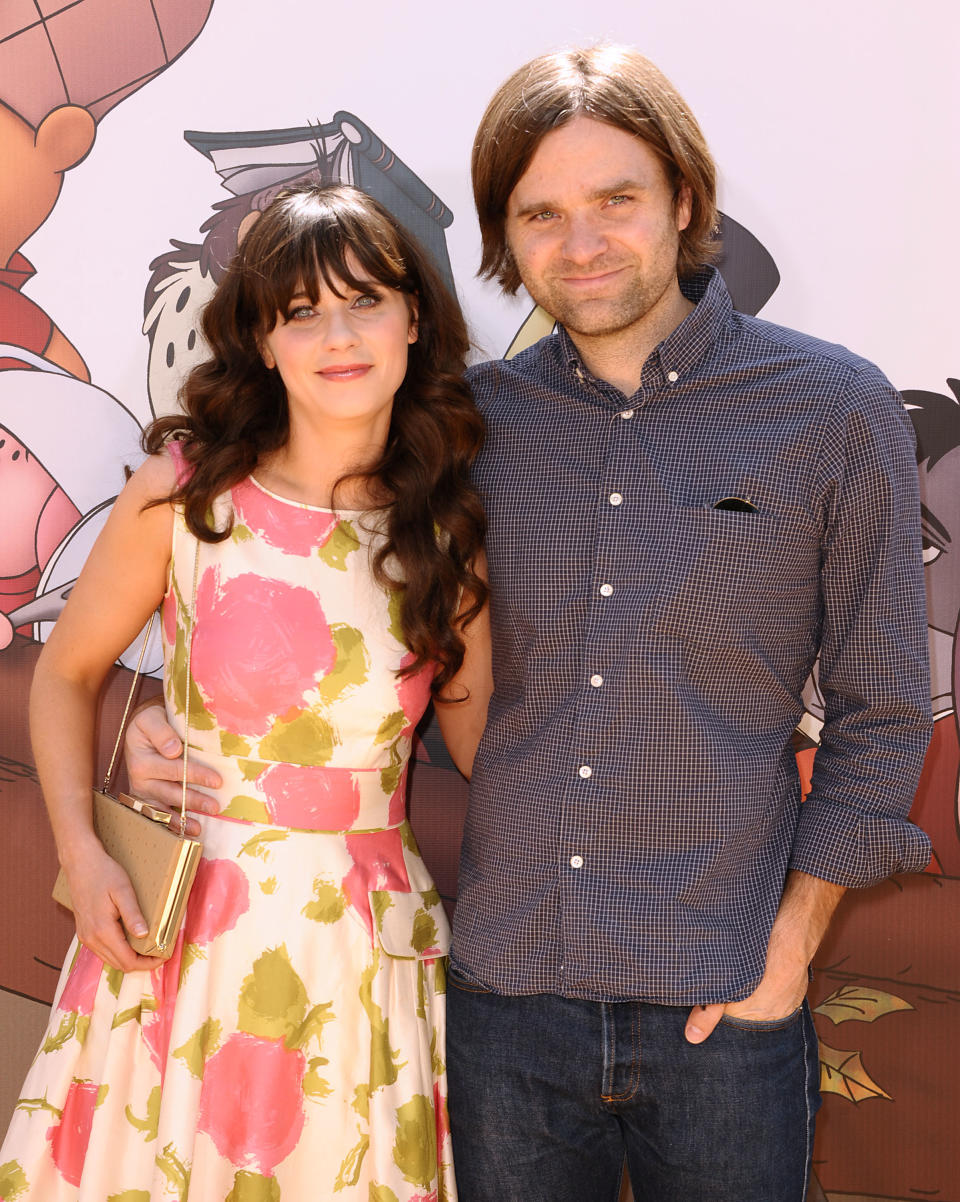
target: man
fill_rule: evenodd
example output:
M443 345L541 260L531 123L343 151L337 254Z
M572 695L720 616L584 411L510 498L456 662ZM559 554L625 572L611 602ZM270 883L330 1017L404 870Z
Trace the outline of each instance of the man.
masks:
M637 1197L662 1202L802 1202L807 1188L819 1073L815 1033L804 1001L809 963L842 891L925 866L928 840L906 820L930 728L916 474L910 428L897 395L876 368L844 350L733 312L721 277L708 265L716 216L714 166L694 117L660 71L630 49L603 47L534 59L503 84L488 107L473 150L474 187L483 239L482 271L513 293L521 282L561 329L515 359L476 367L471 380L489 430L476 475L487 505L495 688L471 783L448 992L451 1119L462 1200L615 1199L625 1151ZM811 794L802 806L790 735L802 710L800 691L818 652L827 713Z

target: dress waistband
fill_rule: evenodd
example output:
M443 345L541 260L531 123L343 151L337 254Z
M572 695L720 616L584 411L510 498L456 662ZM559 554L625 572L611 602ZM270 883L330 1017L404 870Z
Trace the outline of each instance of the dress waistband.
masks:
M203 789L221 803L219 818L231 821L331 833L386 829L400 825L406 817L406 783L407 765L368 769L308 766L222 755L190 747L190 761L214 768L221 776L224 784L218 789Z

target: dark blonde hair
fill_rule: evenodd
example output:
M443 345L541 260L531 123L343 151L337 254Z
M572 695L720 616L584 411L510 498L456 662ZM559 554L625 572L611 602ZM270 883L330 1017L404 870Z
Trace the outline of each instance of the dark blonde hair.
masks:
M542 55L521 67L496 91L481 121L473 146L472 163L473 190L482 237L481 278L496 278L506 293L515 293L521 281L505 238L506 202L527 168L543 136L584 115L634 135L652 147L662 162L676 200L684 183L691 191L692 211L688 227L681 232L677 267L679 276L688 276L717 255L716 168L699 125L676 90L655 65L628 46L602 45Z
M282 448L290 435L286 392L278 371L267 369L258 348L296 294L303 292L316 302L321 281L337 292L344 286L363 291L373 280L404 295L417 316L417 341L409 347L407 373L394 399L386 448L377 463L349 477L368 481L379 502L369 508L384 511L384 537L374 557L374 575L383 587L402 588L401 623L405 641L415 657L403 672L413 673L430 661L439 664L433 687L437 692L460 667L465 649L458 630L480 610L487 590L471 568L484 542L484 517L480 500L469 479L470 467L482 444L483 424L463 375L468 339L461 311L423 250L386 209L363 192L349 186L304 184L282 190L252 226L204 311L201 326L212 356L191 371L180 392L184 412L158 418L144 431L144 450L155 454L173 437L181 440L189 471L169 500L182 504L187 525L199 539L216 543L229 533L211 528L209 514L213 499L252 473L261 457ZM462 594L473 604L455 621ZM393 579L386 568L391 560L399 566L399 579Z

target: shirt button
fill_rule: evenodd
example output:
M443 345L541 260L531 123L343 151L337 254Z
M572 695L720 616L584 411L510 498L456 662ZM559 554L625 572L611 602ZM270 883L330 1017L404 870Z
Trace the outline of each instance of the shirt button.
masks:
M592 775L592 768L588 765L581 765L578 770L579 776L584 779L589 779Z
M603 683L603 679L602 675L598 674L593 674L590 678L590 684L595 688L599 688Z
M631 420L634 416L636 412L632 409L628 409L620 413L620 417L624 420Z
M579 855L574 855L569 859L570 866L574 869L579 869L583 867L584 861L583 857Z
M617 492L614 492L609 495L608 501L613 506L619 506L623 501L623 495Z
M599 588L600 595L604 597L610 597L613 593L613 586L608 583L604 583Z
M675 371L671 371L667 373L667 380L671 383L675 383L679 378L679 374Z

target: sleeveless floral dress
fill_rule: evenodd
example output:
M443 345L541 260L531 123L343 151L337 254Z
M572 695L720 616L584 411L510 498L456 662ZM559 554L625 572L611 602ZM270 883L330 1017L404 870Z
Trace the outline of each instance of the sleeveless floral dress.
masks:
M219 816L202 817L204 852L174 956L151 972L120 974L75 943L67 957L45 1039L33 1063L0 1156L1 1202L324 1202L451 1202L455 1199L446 1104L444 1049L446 918L405 816L405 778L413 730L429 699L430 671L398 678L406 656L397 621L397 596L377 587L370 572L371 519L359 513L329 512L278 498L250 478L217 502L215 516L235 521L226 542L201 545L190 689L190 755L223 775ZM196 543L178 514L163 620L166 706L170 720L182 732L186 686L186 643Z

